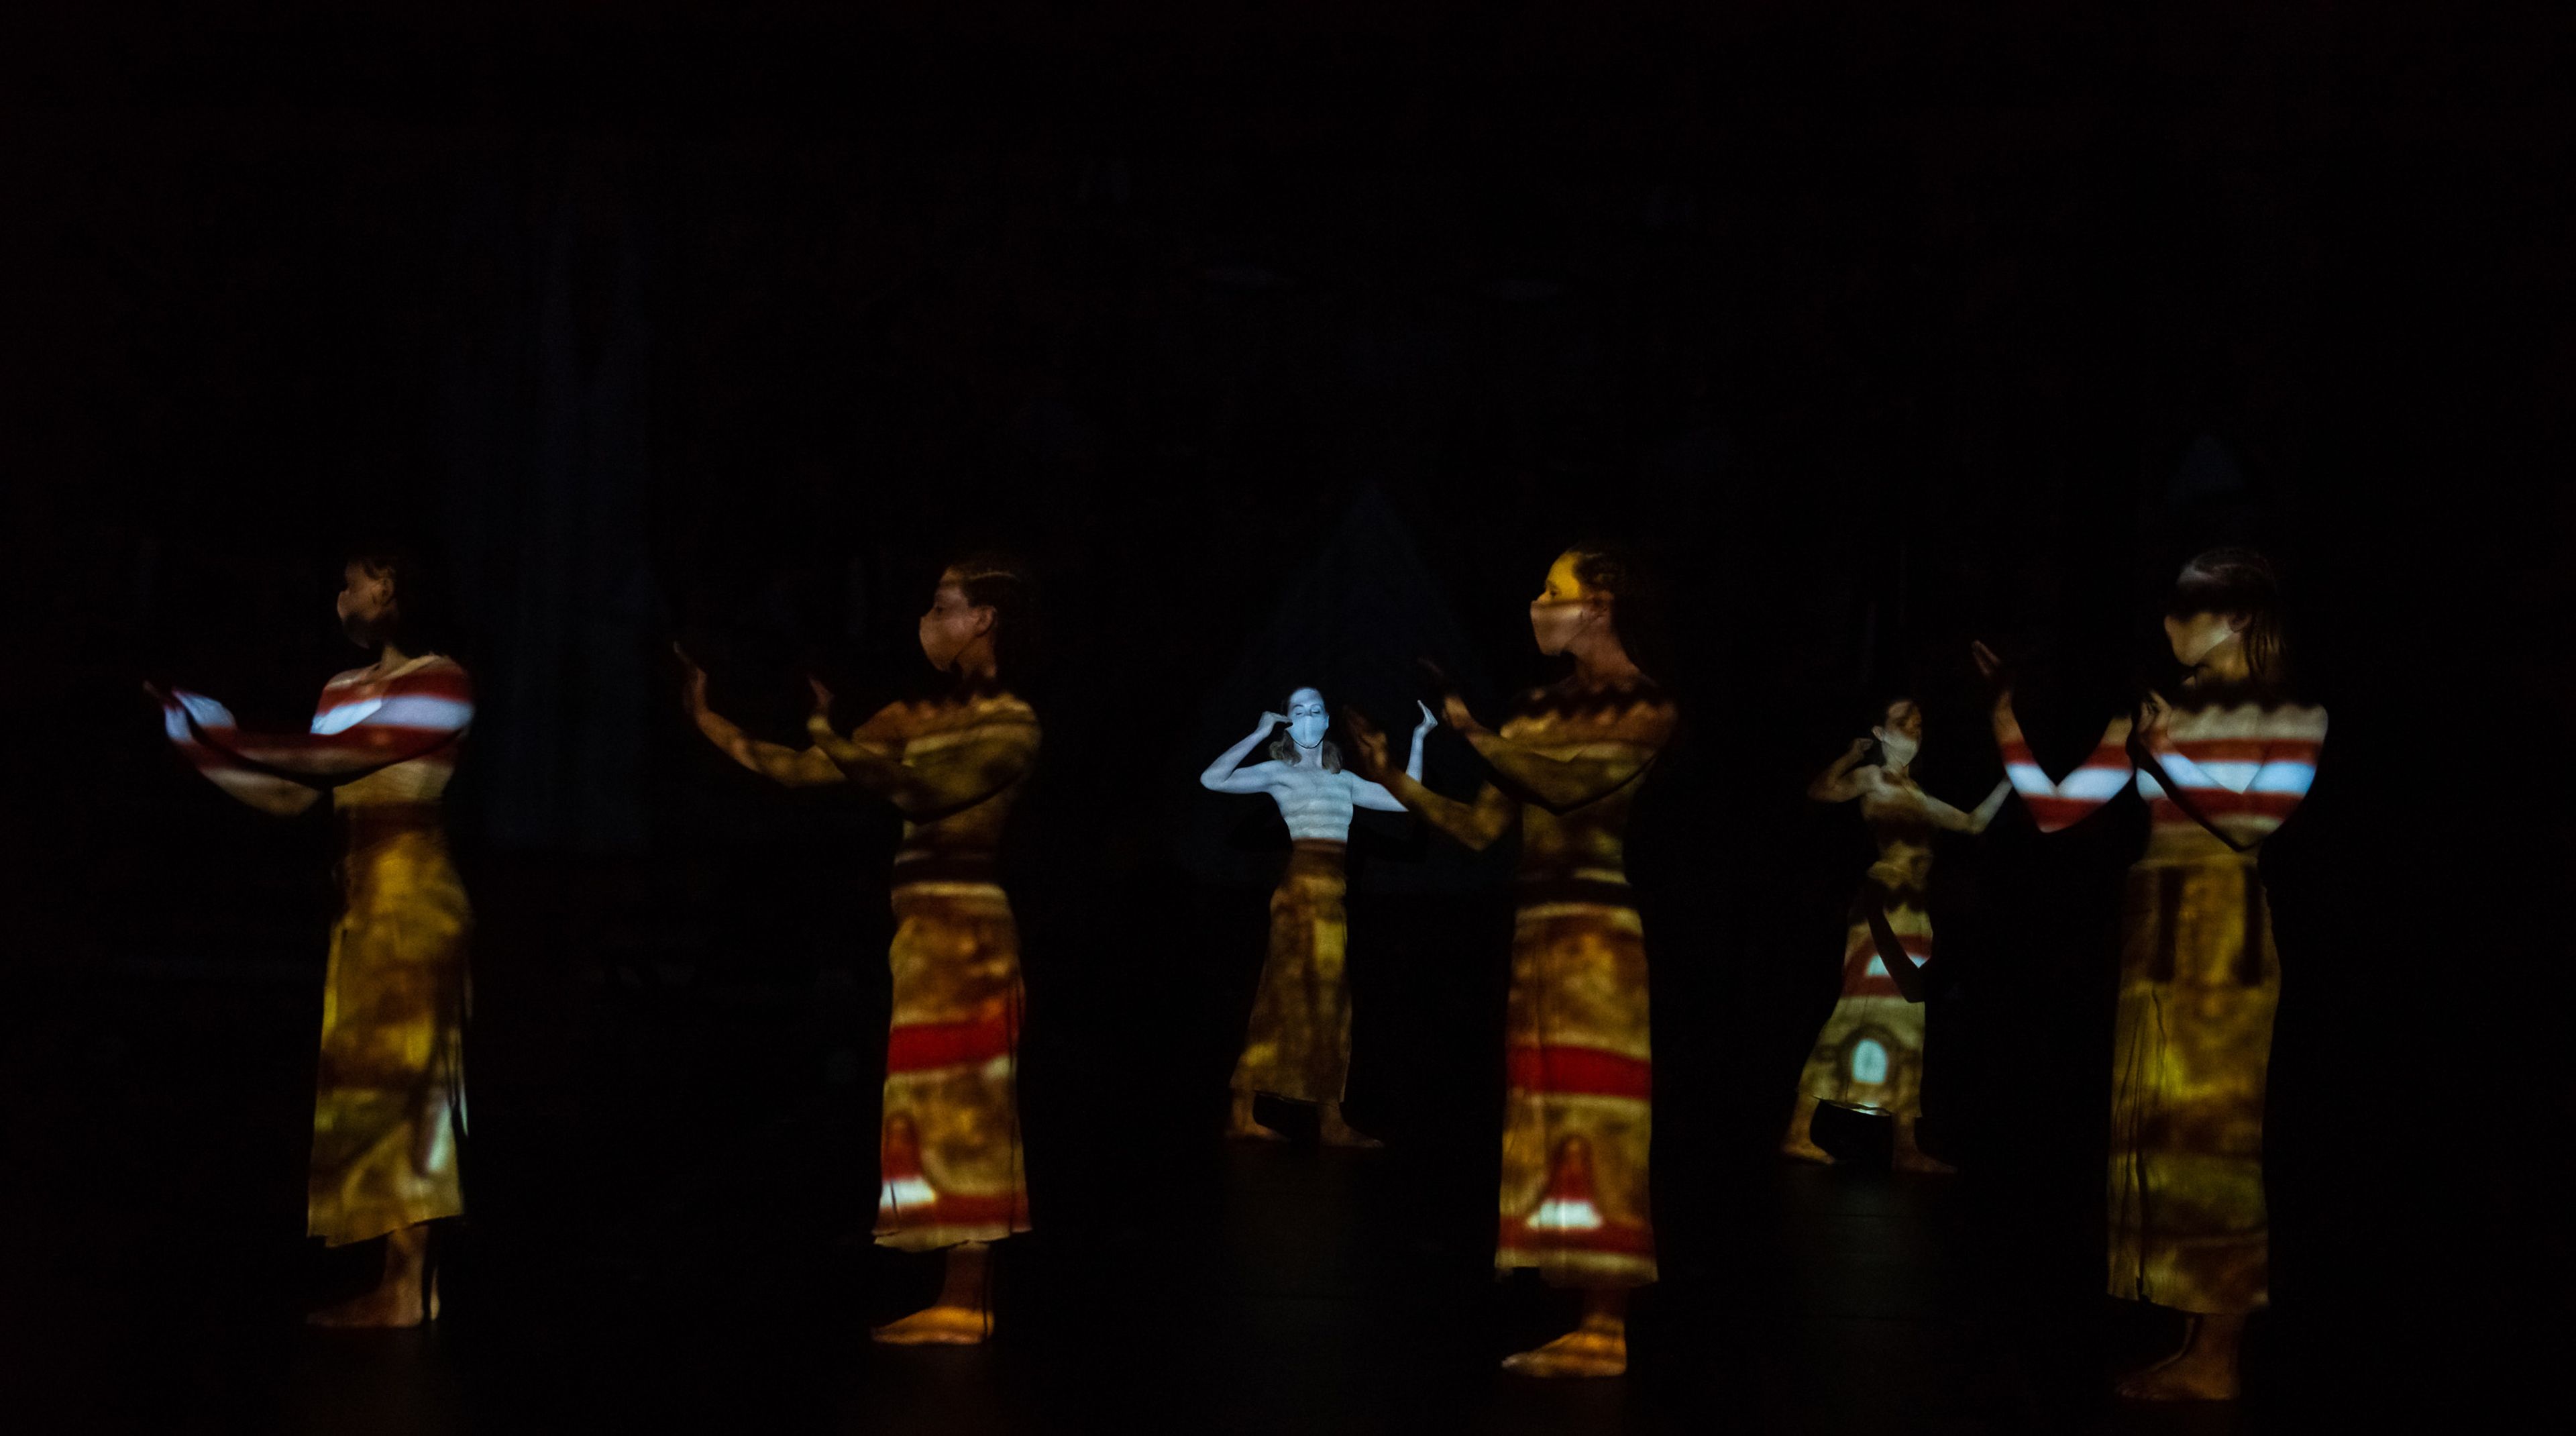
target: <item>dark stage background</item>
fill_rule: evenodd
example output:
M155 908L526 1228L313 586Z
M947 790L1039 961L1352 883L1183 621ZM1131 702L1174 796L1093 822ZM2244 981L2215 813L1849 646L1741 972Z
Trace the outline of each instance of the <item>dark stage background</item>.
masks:
M2266 853L2286 971L2269 1121L2276 1302L2252 1340L2248 1420L2287 1425L2429 1397L2483 1409L2553 1357L2569 1279L2560 754L2568 684L2568 20L2541 7L1791 7L1258 7L1224 20L1135 5L766 9L675 3L515 12L297 5L219 19L174 6L13 14L7 111L9 780L5 1368L23 1402L79 1400L87 1429L491 1429L670 1415L733 1429L1493 1429L2070 1430L2102 1418L2101 1371L2164 1335L2099 1297L2099 1195L2118 875L2140 839L2134 804L2043 845L2019 809L1944 853L1926 1135L1968 1169L1945 1189L1780 1173L1768 1153L1834 977L1860 825L1799 792L1891 692L1925 697L1929 785L1964 806L1997 777L1964 649L1981 634L2028 659L2032 730L2062 764L2157 666L2156 605L2182 556L2221 538L2265 544L2291 573L2303 670L2334 722L2315 796ZM1392 1148L1364 1162L1229 1157L1214 1140L1284 835L1261 803L1199 792L1196 769L1310 676L1401 726L1412 651L1447 659L1481 701L1545 678L1522 609L1561 544L1596 531L1645 540L1669 570L1685 735L1647 791L1632 851L1653 937L1662 1284L1644 1299L1623 1395L1497 1394L1490 1362L1563 1314L1536 1290L1488 1288L1508 855L1473 862L1394 820L1363 822L1352 909L1358 1021L1351 1113ZM328 609L344 540L393 528L439 547L484 703L452 813L477 912L470 1200L437 1346L313 1349L294 1313L365 1271L298 1245L332 834L232 807L168 755L135 681L178 680L286 727L348 656ZM792 738L808 667L863 705L924 677L911 626L943 557L990 542L1031 555L1047 584L1046 751L1009 854L1033 1000L1022 1084L1038 1232L1007 1250L995 1367L889 1365L860 1329L923 1298L928 1270L869 1247L892 818L842 796L769 791L684 726L667 645L688 639L728 713ZM1850 1279L1913 1304L1822 1326L1781 1233L1896 1190L1932 1225ZM1432 781L1464 793L1472 755L1443 735Z

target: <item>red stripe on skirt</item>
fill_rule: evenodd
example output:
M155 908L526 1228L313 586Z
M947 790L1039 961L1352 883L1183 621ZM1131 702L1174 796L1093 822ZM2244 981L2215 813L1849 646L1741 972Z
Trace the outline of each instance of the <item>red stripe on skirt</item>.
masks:
M1651 1089L1651 1062L1599 1049L1575 1046L1514 1046L1507 1049L1507 1084L1512 1089L1549 1095L1607 1096L1647 1100Z

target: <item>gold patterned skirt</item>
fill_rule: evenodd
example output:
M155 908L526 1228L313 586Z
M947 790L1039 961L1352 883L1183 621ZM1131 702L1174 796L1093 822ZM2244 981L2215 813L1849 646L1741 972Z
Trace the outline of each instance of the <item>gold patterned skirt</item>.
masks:
M1296 840L1287 868L1270 901L1269 945L1243 1048L1229 1085L1235 1091L1262 1092L1297 1101L1338 1103L1344 1098L1349 1061L1351 1012L1345 964L1346 942L1344 843L1324 840Z
M898 927L890 949L893 1001L881 1124L881 1191L874 1234L878 1244L925 1251L971 1241L993 1241L1030 1228L1015 1087L1015 1063L1024 1004L1015 921L1001 888L988 881L907 881L901 864L891 900Z
M1908 959L1919 969L1932 953L1932 926L1911 888L1875 866L1857 898L1845 939L1842 992L1812 1048L1801 1078L1801 1094L1825 1102L1904 1117L1919 1116L1925 1006L1905 999L1887 969L1862 905L1882 904L1888 923Z
M2114 1295L2194 1313L2243 1313L2267 1304L2268 1222L2261 1164L2264 1087L2280 976L2265 897L2252 854L2238 855L2210 842L2208 855L2151 856L2128 873L2120 995L2116 1020L2108 1184L2109 1226L2108 1287Z
M1537 1268L1552 1285L1632 1288L1657 1278L1647 1179L1651 1128L1651 1067L1647 973L1641 922L1621 883L1580 880L1524 887L1516 918L1506 1025L1506 1091L1496 1268Z
M462 1214L456 1143L465 1121L461 1032L467 1006L466 944L471 919L465 893L447 854L434 806L345 807L344 907L329 944L308 1197L308 1231L333 1246L364 1240L421 1222Z

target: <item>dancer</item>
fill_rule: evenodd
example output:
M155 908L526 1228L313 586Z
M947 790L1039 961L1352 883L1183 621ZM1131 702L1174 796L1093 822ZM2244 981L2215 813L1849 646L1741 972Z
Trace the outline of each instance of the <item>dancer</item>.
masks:
M2134 779L2152 818L2145 856L2129 870L2115 1035L2109 1178L2109 1290L2188 1314L2188 1336L2180 1352L2121 1381L2120 1394L2140 1400L2233 1399L2239 1391L2238 1350L2248 1313L2267 1303L2267 1220L2261 1166L2263 1092L2280 973L2256 854L2309 790L2328 720L2324 710L2287 698L2278 586L2269 564L2249 550L2212 550L2183 568L2164 625L2173 655L2190 669L2178 704L2150 691L2133 714L2112 719L2091 757L2062 780L2050 781L2025 742L2002 665L1982 642L1972 648L1979 667L1996 685L1992 724L2010 779L2044 832L2077 823Z
M1272 796L1288 828L1293 845L1287 869L1272 897L1269 947L1245 1041L1230 1084L1232 1096L1227 1136L1278 1142L1282 1135L1254 1120L1254 1097L1261 1092L1318 1106L1319 1138L1327 1145L1368 1148L1383 1145L1349 1126L1341 1111L1349 1062L1350 1008L1345 966L1344 857L1353 810L1404 811L1386 787L1343 770L1339 752L1326 736L1328 708L1319 690L1301 687L1290 694L1287 714L1265 713L1255 729L1212 762L1200 780L1210 791ZM1423 739L1438 721L1426 707L1413 735L1405 776L1420 781ZM1240 766L1256 744L1283 723L1288 731L1270 745L1269 760L1245 769Z
M409 1327L437 1317L439 1306L428 1223L463 1213L456 1149L465 1124L461 1037L468 1004L466 958L470 908L443 839L440 803L474 712L466 670L449 656L415 648L425 589L419 565L398 555L370 551L348 561L336 605L343 632L375 660L328 680L306 734L278 735L242 731L224 706L199 694L144 686L162 707L167 735L197 770L234 798L274 816L300 815L328 792L345 834L342 911L332 932L327 962L308 1197L308 1233L333 1246L386 1237L383 1271L373 1290L308 1318L327 1327Z
M2012 789L2009 780L2000 780L1975 811L1963 812L1924 792L1909 773L1924 731L1921 709L1912 698L1897 698L1883 709L1882 721L1809 784L1809 798L1835 804L1858 798L1879 853L1854 899L1844 950L1842 994L1810 1053L1782 1152L1796 1158L1830 1165L1835 1160L1812 1140L1811 1123L1820 1102L1886 1112L1895 1120L1892 1162L1899 1170L1944 1173L1956 1170L1921 1151L1916 1138L1925 1021L1919 969L1932 955L1932 930L1924 905L1933 853L1933 829L1982 834ZM1879 762L1861 762L1875 746Z
M1634 796L1677 721L1672 703L1630 656L1644 614L1636 565L1615 549L1585 544L1557 557L1529 614L1539 650L1575 660L1570 677L1524 696L1497 733L1478 722L1455 692L1443 693L1440 714L1492 766L1495 776L1470 803L1445 798L1389 765L1385 737L1357 713L1345 713L1357 768L1438 829L1481 851L1519 824L1522 838L1505 1040L1507 1077L1497 1269L1538 1268L1551 1284L1583 1289L1583 1319L1573 1332L1504 1360L1505 1370L1536 1376L1607 1376L1624 1372L1626 1292L1657 1277L1648 1195L1651 1067L1647 972L1641 925L1624 872L1624 836Z
M891 802L907 820L893 866L892 1008L881 1129L881 1188L875 1238L903 1251L947 1249L941 1293L934 1305L871 1332L889 1344L974 1344L991 1334L987 1244L1030 1229L1015 1095L1015 1065L1023 1005L1016 926L995 869L999 837L1036 758L1041 733L1034 710L1003 686L1003 669L1016 667L1035 617L1028 580L1006 560L976 556L945 569L918 628L921 647L933 666L958 680L943 698L889 704L845 738L830 723L831 694L818 682L804 750L755 740L706 705L706 675L683 653L686 709L704 735L741 765L790 787L849 782Z

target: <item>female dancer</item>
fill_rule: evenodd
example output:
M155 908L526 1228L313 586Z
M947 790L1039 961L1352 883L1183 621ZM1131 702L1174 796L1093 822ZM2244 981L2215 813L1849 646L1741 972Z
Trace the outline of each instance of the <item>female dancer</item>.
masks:
M1455 693L1444 696L1441 715L1493 768L1496 778L1465 804L1440 796L1389 764L1385 737L1357 713L1345 713L1358 769L1444 833L1479 851L1520 823L1523 838L1506 1028L1507 1081L1497 1268L1539 1267L1549 1283L1583 1288L1584 1316L1575 1331L1504 1361L1505 1370L1536 1376L1617 1375L1625 1370L1625 1294L1657 1276L1648 1200L1651 1066L1647 972L1641 925L1624 871L1624 836L1634 795L1677 721L1672 703L1632 659L1627 641L1641 617L1635 567L1614 549L1580 545L1557 557L1529 614L1540 651L1575 659L1570 677L1524 696L1498 733L1478 723Z
M2009 780L1999 781L1975 811L1962 812L1923 791L1909 773L1911 759L1919 752L1923 723L1920 707L1909 697L1888 703L1881 722L1809 784L1809 798L1835 804L1857 798L1880 853L1853 902L1844 951L1842 995L1816 1040L1781 1151L1792 1157L1828 1164L1835 1160L1812 1141L1811 1124L1820 1101L1884 1111L1894 1118L1893 1165L1902 1170L1939 1173L1955 1170L1920 1150L1916 1137L1925 1018L1918 970L1932 955L1932 929L1923 904L1931 865L1933 829L1981 834L2011 791ZM1880 751L1878 764L1860 762L1874 745Z
M933 666L959 680L944 698L889 704L845 738L830 726L830 693L817 683L805 750L755 740L707 706L705 674L683 654L686 708L700 730L735 762L790 787L850 782L894 804L906 820L893 872L892 1008L881 1129L881 1195L875 1233L878 1243L906 1250L948 1249L941 1294L932 1306L873 1331L874 1340L894 1344L974 1344L991 1334L987 1244L1029 1229L1015 1090L1015 1062L1023 1005L1016 927L994 865L1003 826L1034 763L1041 735L1034 710L1002 686L1001 669L1026 640L1034 618L1026 576L1004 560L978 557L948 567L918 628L921 647Z
M412 647L422 605L420 569L400 556L370 552L349 561L336 605L343 631L375 661L328 680L306 735L244 732L223 705L199 694L145 687L162 704L167 735L198 771L248 806L283 817L306 812L327 790L346 834L342 908L329 947L308 1194L308 1232L332 1246L387 1237L382 1277L372 1291L310 1317L316 1325L412 1327L439 1314L427 1223L463 1212L455 1145L465 1123L460 1035L467 1008L466 942L471 912L442 835L440 802L474 711L470 679L454 659Z
M2280 971L2257 862L2258 848L2307 794L2328 721L2324 710L2286 698L2277 582L2267 562L2247 550L2218 550L2198 556L2183 569L2164 626L2174 656L2190 669L2177 705L2149 692L2134 715L2114 718L2090 758L2062 780L2050 781L2025 742L1999 660L1981 643L1972 652L1997 689L1992 723L2008 776L2043 831L2059 831L2093 812L2133 779L2150 810L2148 851L2129 872L2115 1038L2109 1175L2109 1290L2189 1314L2188 1336L2180 1352L2123 1380L2120 1394L2137 1399L2232 1399L2238 1392L2238 1349L2248 1313L2267 1303L2267 1218L2260 1165L2263 1092Z
M1230 1085L1233 1094L1227 1136L1278 1141L1282 1135L1254 1120L1254 1096L1260 1092L1319 1106L1319 1136L1326 1145L1361 1147L1382 1145L1347 1125L1341 1111L1349 1060L1350 1008L1345 968L1344 855L1353 810L1404 811L1385 787L1342 770L1339 752L1326 736L1328 712L1323 694L1311 687L1290 694L1287 714L1264 713L1257 728L1214 760L1200 779L1211 792L1266 793L1274 799L1293 839L1289 865L1271 899L1270 944L1244 1046ZM1405 775L1420 781L1423 738L1437 722L1426 706L1414 733ZM1238 766L1260 740L1283 723L1289 731L1270 745L1270 760L1245 769Z

